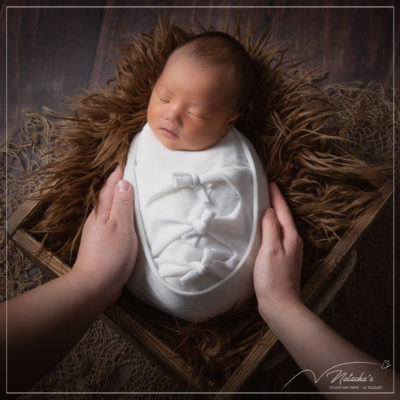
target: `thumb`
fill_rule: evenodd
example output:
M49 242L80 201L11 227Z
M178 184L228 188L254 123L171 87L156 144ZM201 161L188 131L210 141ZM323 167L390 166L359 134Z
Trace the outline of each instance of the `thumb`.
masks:
M282 248L282 244L280 226L275 210L272 208L268 208L264 213L262 221L262 241L261 248L269 252L272 249L278 249Z
M133 224L134 220L133 193L132 185L128 181L124 180L119 180L115 188L114 196L109 219L117 221L123 223Z

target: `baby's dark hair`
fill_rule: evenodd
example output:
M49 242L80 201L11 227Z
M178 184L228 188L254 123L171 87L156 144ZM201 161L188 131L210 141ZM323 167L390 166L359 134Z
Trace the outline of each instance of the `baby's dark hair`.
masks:
M239 82L239 88L236 95L235 103L235 112L242 112L249 102L254 89L255 80L254 75L254 69L252 60L241 43L230 35L226 33L218 31L211 31L194 36L178 45L169 56L179 49L188 46L190 56L194 59L213 66L221 66L228 65L234 67L235 74Z

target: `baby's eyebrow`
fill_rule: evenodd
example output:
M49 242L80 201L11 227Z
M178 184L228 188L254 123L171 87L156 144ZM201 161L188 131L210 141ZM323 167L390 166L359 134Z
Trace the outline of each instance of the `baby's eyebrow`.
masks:
M208 104L202 103L198 103L192 102L194 103L190 103L189 106L193 106L202 108L206 109L210 108L210 105Z
M163 92L168 92L169 95L171 92L172 91L165 86L160 86L162 87L157 86L156 85L155 90L158 94L160 91Z
M190 102L189 105L193 106L197 106L206 108L210 108L210 110L212 106L211 102L200 102L192 101L194 102Z

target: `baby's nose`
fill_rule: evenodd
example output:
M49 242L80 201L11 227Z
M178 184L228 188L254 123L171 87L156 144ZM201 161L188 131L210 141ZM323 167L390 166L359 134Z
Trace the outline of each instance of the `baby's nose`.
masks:
M166 114L167 120L168 120L172 122L179 121L181 116L181 111L179 105L175 104L171 104L167 111L167 116Z

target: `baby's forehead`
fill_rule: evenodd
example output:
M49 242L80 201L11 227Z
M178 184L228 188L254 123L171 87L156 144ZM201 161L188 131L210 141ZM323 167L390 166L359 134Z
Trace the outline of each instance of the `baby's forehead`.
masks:
M198 87L199 92L200 90L212 87L214 92L217 90L225 99L236 95L239 90L237 83L237 78L233 67L228 63L218 64L214 64L200 58L193 58L189 52L183 48L172 54L165 67L165 73L163 78L168 82L171 78L175 79L177 76L180 81L182 77L181 71L185 71L191 78L189 86ZM205 82L206 87L199 86L199 81Z

